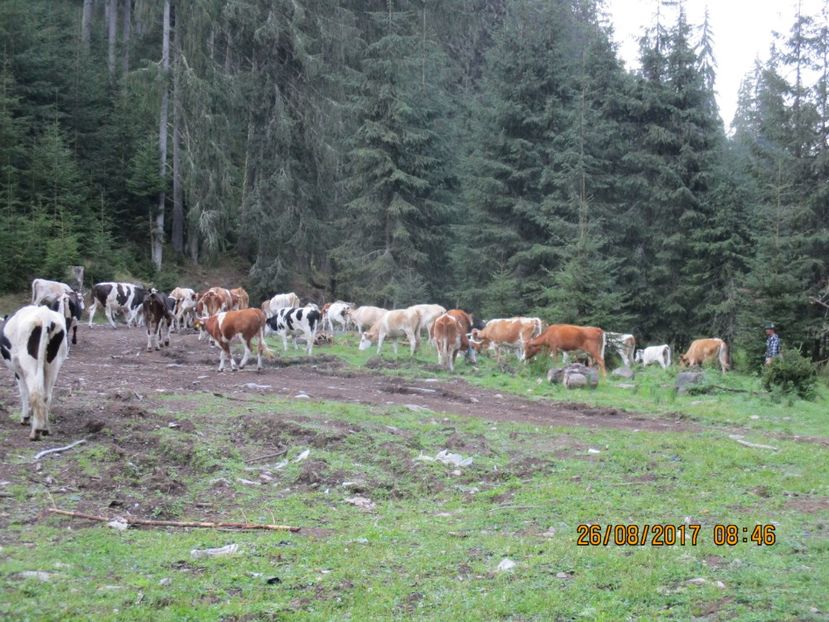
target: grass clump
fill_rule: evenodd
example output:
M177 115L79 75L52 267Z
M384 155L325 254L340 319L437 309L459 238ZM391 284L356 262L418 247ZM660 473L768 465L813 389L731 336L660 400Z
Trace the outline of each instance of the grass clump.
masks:
M761 381L764 388L768 391L788 396L795 395L805 400L814 400L816 396L817 371L813 363L803 356L797 351L793 350L780 357L775 358L763 371Z

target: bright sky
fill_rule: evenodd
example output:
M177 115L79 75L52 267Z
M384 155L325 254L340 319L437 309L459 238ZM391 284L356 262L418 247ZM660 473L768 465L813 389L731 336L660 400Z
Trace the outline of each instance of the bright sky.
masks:
M717 100L727 132L736 110L739 85L745 75L753 70L755 59L767 60L774 29L786 36L794 22L797 0L684 0L689 24L702 25L707 6L715 47ZM606 0L608 13L613 23L620 54L628 69L638 68L638 40L646 28L654 24L658 0ZM800 0L803 15L819 15L821 0ZM669 12L665 24L675 24L676 9L662 7Z

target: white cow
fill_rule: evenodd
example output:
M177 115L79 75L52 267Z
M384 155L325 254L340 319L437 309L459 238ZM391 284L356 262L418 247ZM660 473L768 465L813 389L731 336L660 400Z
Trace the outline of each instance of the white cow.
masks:
M68 285L62 282L37 278L32 281L32 305L49 304L57 301L60 296L64 294L77 294L80 298L81 310L83 310L83 300L82 296Z
M277 294L262 304L262 309L266 314L266 316L271 317L279 310L285 308L299 308L301 305L299 297L293 292L282 294Z
M410 309L391 310L387 312L367 331L361 333L360 350L367 350L376 340L377 344L377 354L380 353L384 339L388 337L393 338L393 348L397 355L399 337L406 336L410 344L410 352L413 356L418 344L418 329L420 325L420 316L417 311Z
M354 323L358 333L362 333L364 328L370 328L389 311L383 308L372 306L361 306L349 313L349 318Z
M346 330L349 320L349 315L353 307L351 303L341 301L337 301L328 305L323 308L323 327L327 325L332 335L334 334L333 320L341 325L343 331Z
M611 332L605 332L606 342L607 346L612 347L619 355L622 360L625 367L630 367L633 363L634 353L636 345L636 340L632 334L615 333Z
M17 380L21 402L21 422L25 425L31 420L30 440L38 440L40 436L50 434L48 417L53 388L61 367L67 356L67 339L63 307L57 313L44 306L23 306L4 324L0 336L0 353L5 363L14 374Z
M635 362L640 363L644 366L654 362L659 363L664 369L671 365L671 350L669 345L665 344L656 346L650 346L643 349L636 350L635 357Z
M421 334L425 330L428 334L432 323L440 316L446 313L447 310L441 305L433 304L419 304L408 307L409 310L413 310L419 315L418 333Z
M192 288L185 288L177 287L171 291L169 297L175 301L175 306L173 310L173 327L177 332L181 327L191 326L195 316L195 309L197 301L197 294Z

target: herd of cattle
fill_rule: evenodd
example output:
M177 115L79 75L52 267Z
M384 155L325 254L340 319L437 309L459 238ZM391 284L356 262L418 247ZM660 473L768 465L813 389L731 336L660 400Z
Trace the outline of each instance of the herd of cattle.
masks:
M517 317L489 320L486 324L460 308L448 310L438 304L420 304L392 310L337 301L320 308L311 302L303 306L295 293L276 295L262 303L261 308L250 308L246 290L214 287L200 293L188 288L176 288L168 295L130 283L104 282L92 286L89 327L99 306L103 309L108 323L115 329L114 315L123 315L128 326L145 324L148 351L169 345L171 331L189 327L198 330L200 341L206 337L221 348L219 370L224 371L227 356L232 370L244 368L251 354L253 337L257 338L257 371L262 365L262 355L266 353L265 336L279 334L287 351L289 337L303 339L309 356L315 343L333 339L335 321L343 332L353 326L360 336L360 351L376 345L378 355L386 339L391 339L396 354L400 337L406 337L413 355L425 332L437 351L439 364L453 371L456 358L461 352L473 364L479 351L493 351L500 361L502 350L512 350L525 362L546 348L554 359L559 354L582 353L606 375L604 350L609 347L618 354L627 368L636 362L645 366L656 362L666 369L671 363L671 348L666 344L637 349L634 335L604 331L600 328L560 324L546 326L538 317ZM17 379L22 407L22 424L31 423L30 440L49 434L48 415L54 383L69 350L68 335L72 332L72 344L77 344L77 325L85 308L83 295L62 282L35 279L32 284L32 302L5 319L0 334L0 354ZM681 366L699 365L717 359L724 373L728 368L728 346L719 338L695 340L680 358ZM238 336L245 349L238 366L230 352L230 343Z

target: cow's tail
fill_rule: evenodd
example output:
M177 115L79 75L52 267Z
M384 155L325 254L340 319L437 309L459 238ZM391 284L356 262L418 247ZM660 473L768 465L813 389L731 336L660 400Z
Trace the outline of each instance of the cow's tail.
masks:
M532 333L531 338L537 337L541 335L543 327L542 320L539 318L535 318L533 334Z
M729 354L728 347L725 341L721 339L721 344L719 354L719 363L720 361L722 372L727 371L730 367L728 355Z
M602 360L606 359L605 358L605 353L607 342L607 334L604 330L602 333L601 356Z
M665 361L666 366L670 368L671 362L671 349L669 345L666 345L664 350L663 353L663 357Z

